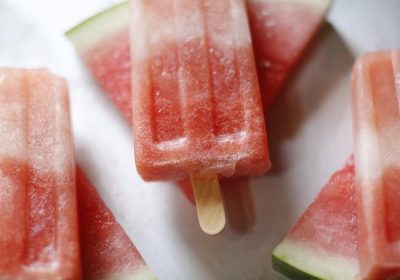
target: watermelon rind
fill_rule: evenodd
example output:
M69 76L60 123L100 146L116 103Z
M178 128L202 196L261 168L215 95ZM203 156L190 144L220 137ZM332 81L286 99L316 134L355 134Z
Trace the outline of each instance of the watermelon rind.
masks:
M150 270L145 267L139 269L137 269L133 272L127 272L113 273L103 277L98 277L102 280L157 280L157 278Z
M84 52L90 49L90 47L94 45L113 33L129 26L130 11L129 6L129 1L124 1L100 12L82 22L65 33L68 38L72 41L80 53ZM276 1L284 3L296 3L320 9L326 13L331 4L331 0L248 0L248 2L272 2Z
M281 259L273 254L272 257L272 265L274 270L289 278L289 279L298 280L324 280L324 279L317 277L299 269L286 262L285 260Z
M327 11L330 6L332 1L330 0L248 0L248 2L270 2L289 3L295 3L300 4L306 6L314 7L323 10Z
M129 5L129 1L124 1L100 12L89 18L67 31L65 34L73 43L80 53L82 53L90 49L94 45L115 32L121 30L129 25L130 12Z
M310 280L356 280L359 273L358 266L358 260L350 257L343 256L310 246L303 241L295 241L286 239L276 247L272 254L272 263L275 270L289 278L295 280L309 279Z

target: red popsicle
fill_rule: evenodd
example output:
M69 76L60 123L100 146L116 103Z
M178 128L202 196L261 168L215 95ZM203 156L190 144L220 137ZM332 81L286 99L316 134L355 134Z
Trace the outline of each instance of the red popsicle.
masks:
M243 1L237 0L203 1L194 0L188 1L176 0L167 5L161 0L132 1L132 32L131 51L132 71L133 113L136 165L139 172L145 180L175 180L187 178L193 173L219 174L224 176L241 175L254 175L266 172L269 167L268 153L265 126L246 13Z
M400 221L399 217L400 209L400 147L399 143L400 135L400 124L398 95L400 75L399 68L399 51L381 51L381 52L366 54L358 58L353 70L353 106L356 185L356 191L358 196L359 228L359 251L361 275L363 279L386 279L400 274Z
M65 80L45 70L22 70L3 68L0 72L0 183L2 190L0 197L0 274L2 279L80 279L80 263L75 186L75 167L69 115L68 92Z
M213 204L205 207L209 209L216 207L222 211L224 207L217 207L214 203L219 196L218 176L249 175L257 175L266 172L270 166L265 125L246 12L245 3L240 0L222 0L218 1L204 0L173 0L167 4L161 0L144 1L140 0L132 0L131 4L132 12L131 32L132 36L131 47L133 125L136 168L144 180L178 180L191 177L194 188L199 214L204 201L198 198L211 194ZM205 220L199 219L203 229Z

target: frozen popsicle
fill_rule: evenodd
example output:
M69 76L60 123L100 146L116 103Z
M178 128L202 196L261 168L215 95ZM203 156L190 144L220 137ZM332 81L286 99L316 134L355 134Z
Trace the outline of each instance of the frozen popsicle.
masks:
M194 184L202 187L194 188L197 206L203 204L196 198L211 193L218 195L215 187L218 181L218 176L257 175L266 172L270 166L267 144L267 139L260 95L245 5L242 0L175 0L167 3L161 0L132 0L131 5L132 14L131 29L132 39L131 44L133 125L136 167L141 176L146 180L177 180L191 177Z
M78 237L77 214L75 191L75 167L69 115L68 92L65 80L56 76L45 70L24 70L1 68L0 73L0 189L0 279L80 279L80 261Z
M388 279L400 274L400 221L399 217L400 209L400 127L399 104L397 98L400 77L399 67L400 63L399 56L399 51L383 51L363 55L357 61L353 70L353 120L354 118L356 190L359 200L358 206L359 216L359 246L360 266L362 279Z

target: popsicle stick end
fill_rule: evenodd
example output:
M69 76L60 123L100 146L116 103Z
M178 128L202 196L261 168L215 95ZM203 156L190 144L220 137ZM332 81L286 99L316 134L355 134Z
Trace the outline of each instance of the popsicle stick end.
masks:
M214 235L218 234L225 228L226 222L225 212L218 179L218 175L191 174L191 179L192 185L194 192L198 217L201 229L206 233L210 235Z

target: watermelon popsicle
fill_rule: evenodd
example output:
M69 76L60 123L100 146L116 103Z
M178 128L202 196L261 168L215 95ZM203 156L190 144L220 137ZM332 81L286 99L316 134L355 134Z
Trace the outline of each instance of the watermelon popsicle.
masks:
M0 170L0 180L2 191L0 198L0 274L2 279L81 279L76 198L75 193L75 166L69 116L68 91L65 80L56 76L45 70L23 70L4 68L0 70L0 153L1 157Z
M359 217L359 251L361 275L363 279L386 279L400 274L400 222L399 218L400 208L399 204L400 196L400 147L398 143L400 136L399 104L397 98L400 74L399 69L399 51L382 51L364 55L359 58L354 66L352 79L353 93L353 109L356 185L356 190L359 201L358 205Z
M223 217L223 205L215 206L214 201L221 201L217 176L254 175L265 173L270 166L265 125L244 1L238 0L205 1L193 0L187 1L179 0L171 1L169 6L160 0L143 1L133 0L131 4L132 13L131 30L132 37L131 46L133 123L136 166L139 173L145 180L177 180L191 177L195 194L201 228L209 233L216 233L223 229L225 221L221 219L213 229L208 231L200 209L219 209L213 217ZM207 196L213 205L203 204L203 198Z

